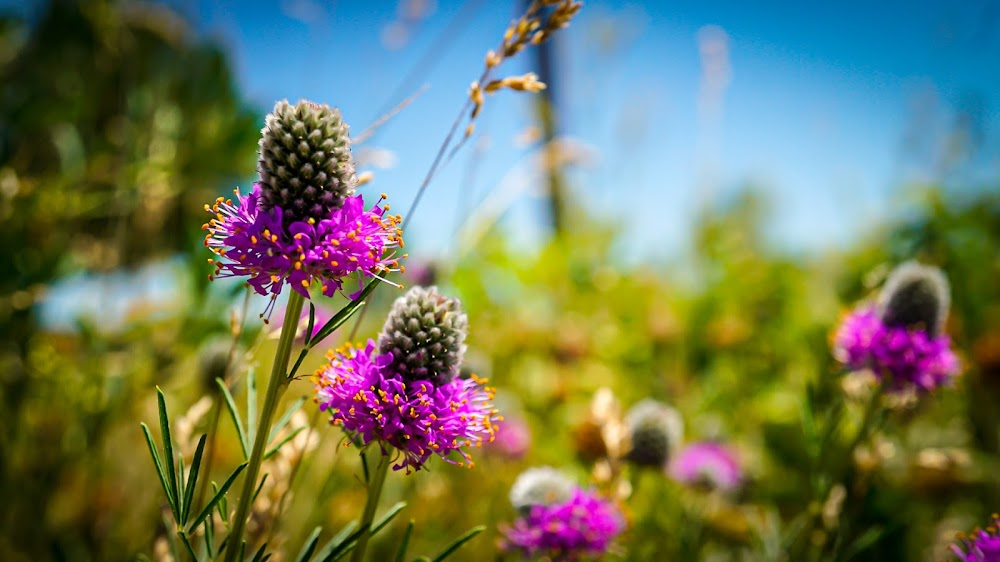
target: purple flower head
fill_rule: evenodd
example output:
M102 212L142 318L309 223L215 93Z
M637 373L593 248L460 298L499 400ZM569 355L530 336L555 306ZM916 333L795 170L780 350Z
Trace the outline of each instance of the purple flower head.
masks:
M459 378L437 384L429 380L408 381L391 369L392 353L376 354L376 343L370 339L364 349L346 346L328 354L330 363L316 372L314 379L319 407L331 415L331 423L358 437L365 444L377 441L382 445L390 445L402 452L402 459L393 469L419 470L434 453L454 464L472 467L473 463L466 449L493 440L501 417L491 403L495 390L485 385L487 381L474 376L468 379ZM461 460L451 458L451 453L457 453Z
M742 468L736 456L729 448L717 443L709 442L692 443L686 447L670 462L669 473L674 479L685 484L702 486L726 492L738 489L743 481L743 473Z
M961 562L1000 562L1000 535L998 531L1000 527L1000 516L993 514L991 524L985 529L976 528L969 536L960 532L957 544L951 546L951 549Z
M612 540L624 530L624 520L618 509L612 504L591 491L574 488L569 498L563 501L549 504L532 506L528 514L518 519L511 525L500 529L504 536L500 546L506 551L518 551L529 558L541 554L557 561L569 561L601 556L607 551Z
M890 274L875 303L861 305L846 316L834 336L834 356L851 370L869 369L892 390L898 391L912 389L922 392L928 392L948 383L960 372L959 363L950 346L950 339L942 330L948 313L950 298L947 280L939 269L906 261Z
M949 337L944 334L932 338L924 330L886 326L872 307L861 306L847 315L834 336L834 356L850 369L870 369L876 377L888 384L890 389L901 390L913 388L921 392L929 392L950 382L960 371L958 359L951 350Z
M504 421L504 430L497 435L495 441L491 444L490 449L505 457L512 459L520 459L526 454L530 447L531 443L531 431L526 421L522 417L506 415Z
M386 214L388 206L380 207L381 200L369 210L365 210L362 195L347 197L342 206L321 217L312 217L283 226L283 209L276 206L266 212L261 203L261 187L257 184L247 197L236 192L236 201L219 198L211 208L205 207L216 216L203 226L207 233L204 244L218 256L213 261L216 270L210 279L245 276L258 294L272 296L271 306L287 281L295 291L309 298L308 287L314 282L320 282L324 296L332 296L343 287L343 277L353 274L370 277L402 269L394 258L392 248L403 246L401 231L397 226L401 217Z

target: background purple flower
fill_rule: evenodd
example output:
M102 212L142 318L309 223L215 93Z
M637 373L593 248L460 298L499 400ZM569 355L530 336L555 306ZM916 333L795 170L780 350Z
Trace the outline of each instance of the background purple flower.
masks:
M701 442L688 445L671 461L669 468L670 475L676 480L685 484L698 485L706 485L711 488L723 491L732 491L738 489L743 481L743 470L734 452L722 444L711 442Z
M960 366L957 358L951 349L949 337L944 333L933 338L921 329L897 326L891 327L884 324L874 309L868 306L861 306L847 315L834 336L834 354L837 359L851 369L869 369L880 379L889 384L891 389L915 388L920 391L927 392L950 382L959 372Z
M503 431L498 433L495 440L490 444L489 449L511 459L520 459L526 454L530 447L531 443L531 433L530 428L525 420L518 416L505 415Z
M623 517L616 507L593 492L576 488L568 500L547 505L534 505L529 514L516 520L510 527L500 529L504 536L501 546L506 551L519 551L529 558L542 553L554 560L577 560L587 557L598 557L606 552L611 542L624 528Z

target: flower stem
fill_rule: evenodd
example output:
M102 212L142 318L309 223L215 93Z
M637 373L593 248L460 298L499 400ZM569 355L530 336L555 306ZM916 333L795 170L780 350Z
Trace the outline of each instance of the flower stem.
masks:
M257 482L259 472L275 412L282 394L288 383L287 376L287 369L305 297L291 289L277 349L256 434L233 525L226 551L225 562L234 562L240 553L245 528Z
M368 483L367 500L361 523L361 533L353 549L351 562L361 562L364 557L368 541L371 535L371 527L382 490L391 461L390 455L379 447L372 447L380 457L377 466Z

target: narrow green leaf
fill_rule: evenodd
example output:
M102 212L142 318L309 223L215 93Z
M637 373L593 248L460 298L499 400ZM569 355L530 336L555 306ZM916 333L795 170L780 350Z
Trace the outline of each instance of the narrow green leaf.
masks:
M214 549L214 527L212 517L207 517L203 524L204 528L205 544L209 560L214 560L216 556L216 552Z
M859 537L855 540L847 550L845 554L844 560L852 560L856 556L874 545L885 533L886 529L880 526L873 526L866 531Z
M296 375L296 374L306 356L307 356L310 349L309 347L304 347L301 351L292 368L285 377L290 380Z
M321 342L351 317L360 307L364 305L364 300L382 280L375 278L366 285L357 298L339 311L317 332L316 336L308 340L307 347L311 348Z
M247 441L247 448L251 449L256 438L258 417L257 414L257 405L256 378L254 370L250 369L247 375L247 429L246 433Z
M383 528L390 523L395 516L408 504L404 501L400 501L393 505L383 516L379 521L374 524L371 533L372 537L376 534Z
M375 536L378 532L388 525L392 520L407 504L401 501L395 504L376 522L372 525L371 536ZM348 539L329 560L337 560L350 552L354 546L361 530L351 537L353 538Z
M332 556L337 553L333 552L350 540L356 540L360 533L360 529L357 529L359 523L355 520L346 525L333 537L326 543L316 555L313 560L325 561L332 560Z
M178 524L181 528L185 519L184 507L187 502L186 502L184 494L186 490L185 471L185 466L183 453L178 453L178 462L177 473L179 497L178 498L178 511L179 517Z
M168 502L173 512L176 512L175 503L174 499L171 494L166 475L162 466L162 463L158 454L149 429L145 423L139 423L143 431L159 478Z
M213 497L209 501L204 508L188 527L188 533L192 532L210 514L212 510L225 494L239 475L246 467L248 463L244 463L239 465Z
M303 545L299 553L294 560L297 562L308 562L313 553L317 547L322 528L318 525L312 532Z
M184 495L184 500L181 511L182 515L181 526L186 525L186 520L190 513L191 504L195 495L196 485L198 479L200 466L206 442L207 435L203 434L200 439L195 452L190 469L190 473Z
M268 438L268 443L272 442L278 434L290 421L295 412L298 411L308 398L303 396L298 399L273 426Z
M265 473L262 478L259 484L252 497L251 501L251 505L256 502L256 500L264 485L269 476L269 473Z
M278 443L274 447L267 451L263 457L263 461L268 459L279 451L281 447L291 440L301 432L307 428L305 427L300 427L295 430L286 436Z
M199 558L196 554L186 534L181 530L178 535L182 543L185 547L189 555L193 561L198 562Z
M310 299L309 304L309 317L306 331L303 338L306 342L312 337L313 330L315 323L315 312L316 312L314 303Z
M169 421L165 404L165 399L162 390L157 387L159 417L164 450L164 459L166 467L167 482L170 486L171 492L171 497L174 499L172 508L176 522L179 521L179 509L180 499L174 461L173 449L170 431Z
M267 543L264 543L260 548L255 554L251 562L261 562L264 558L266 551Z
M405 562L406 552L408 548L408 544L412 534L414 526L414 520L411 519L408 523L395 557L395 562Z
M445 559L467 542L486 529L486 525L481 525L471 529L457 539L433 558L430 562L439 562Z
M228 410L238 435L244 456L244 460L248 460L250 452L246 434L238 411L235 404L233 397L224 381L220 378L216 378L216 383L222 393Z
M431 562L430 558L426 556L417 556L419 557L415 558L413 562Z

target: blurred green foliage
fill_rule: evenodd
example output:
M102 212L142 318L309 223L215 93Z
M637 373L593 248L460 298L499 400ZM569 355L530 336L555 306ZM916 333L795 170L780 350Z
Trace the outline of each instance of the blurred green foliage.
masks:
M874 229L846 252L796 256L776 249L766 238L767 202L750 192L703 213L693 234L690 257L670 263L630 265L619 260L621 240L614 226L595 223L579 208L568 214L564 233L535 249L512 247L500 232L490 232L471 253L436 267L444 289L459 295L471 321L467 367L489 378L507 418L524 418L533 433L526 457L510 459L494 448L478 451L473 471L433 462L428 473L389 476L382 506L406 499L409 507L371 544L372 559L387 559L409 519L415 520L410 552L432 554L460 531L482 522L488 529L458 552L461 560L494 560L498 526L515 516L507 501L508 486L522 469L542 463L564 468L585 483L592 475L581 428L595 390L609 386L626 407L650 396L676 406L685 418L687 440L720 439L736 447L750 477L743 493L733 498L697 493L650 472L631 479L636 493L623 507L632 525L619 546L629 560L803 560L838 541L858 548L854 561L940 560L954 531L972 527L1000 508L1000 412L1000 189L995 186L962 193L929 188L904 220ZM238 287L209 289L200 243L203 206L253 168L260 114L241 101L219 47L194 41L183 23L163 7L132 3L55 1L32 26L7 17L0 26L0 232L6 241L0 252L0 449L0 560L123 560L160 553L154 543L163 533L164 507L137 423L156 420L154 383L166 388L175 422L211 393L212 354L231 345L232 314L244 325L232 377L238 383L252 363L266 373L275 342L256 315L264 305L253 299L243 311ZM953 311L948 328L967 368L959 384L908 410L895 412L862 461L833 453L816 459L805 418L830 428L845 389L829 350L829 334L843 310L872 291L891 265L913 257L942 266L953 284ZM262 517L256 537L294 552L317 524L325 538L356 517L364 498L357 457L309 403L305 408L319 441L299 465L270 466L276 480L295 474L280 525ZM175 302L134 306L122 324L80 320L70 332L40 325L37 307L52 284L78 273L127 272L177 255L172 280L183 292ZM231 428L221 421L218 448L210 451L211 478L223 479L242 459ZM375 334L395 293L381 288L369 303L355 340ZM849 400L830 438L837 447L847 442L861 415L862 404ZM827 493L831 473L846 478L843 511ZM209 430L212 413L192 417L186 435ZM292 384L287 401L311 394L306 378ZM323 360L311 355L303 373Z

